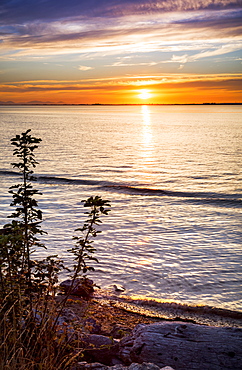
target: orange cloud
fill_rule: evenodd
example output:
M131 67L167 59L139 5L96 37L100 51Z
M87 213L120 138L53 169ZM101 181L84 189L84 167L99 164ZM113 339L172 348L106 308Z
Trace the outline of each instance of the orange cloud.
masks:
M149 87L150 96L146 103L161 104L186 103L220 102L241 102L241 97L242 75L238 74L224 75L195 75L173 74L175 75L151 76L147 77L137 76L127 77L112 79L95 79L75 81L41 81L37 82L33 81L24 81L16 83L7 83L0 86L0 100L11 100L22 103L28 101L30 97L34 95L37 100L44 101L48 100L54 103L61 101L68 103L83 104L104 103L118 104L141 103L137 96L137 91L141 90L145 87Z

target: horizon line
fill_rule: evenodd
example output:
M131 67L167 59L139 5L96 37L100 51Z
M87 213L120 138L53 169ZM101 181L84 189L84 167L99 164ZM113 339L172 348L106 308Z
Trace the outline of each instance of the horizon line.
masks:
M52 103L46 102L48 103L35 102L31 103L31 102L22 103L8 102L0 102L0 106L13 106L17 105L34 106L38 105L39 106L70 106L141 106L145 105L154 106L161 106L188 105L242 105L242 102L236 102L230 103L226 102L222 103L205 103L207 102L201 103L145 103L93 103Z

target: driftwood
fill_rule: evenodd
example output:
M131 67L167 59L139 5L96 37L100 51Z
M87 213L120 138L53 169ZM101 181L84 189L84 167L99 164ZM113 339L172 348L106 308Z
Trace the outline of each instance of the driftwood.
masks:
M147 362L152 362L160 367L169 366L177 370L238 370L242 369L242 329L238 328L224 327L212 327L194 324L177 322L167 323L161 323L146 325L138 325L130 336L124 338L120 343L120 358L127 364L134 362L140 363Z

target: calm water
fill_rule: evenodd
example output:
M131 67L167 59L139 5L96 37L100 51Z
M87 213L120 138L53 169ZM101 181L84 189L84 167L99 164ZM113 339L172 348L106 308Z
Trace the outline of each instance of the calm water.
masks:
M81 200L93 195L99 195L111 201L112 212L103 218L102 233L95 242L99 261L95 273L91 275L97 284L107 287L115 283L125 285L128 295L140 295L192 304L205 304L233 309L242 310L241 282L242 278L241 217L242 195L240 170L242 154L241 106L136 106L24 107L0 107L1 126L0 193L0 225L6 224L11 199L7 188L18 181L18 177L5 171L11 171L12 147L9 142L12 137L31 127L33 136L41 137L43 141L35 153L39 163L35 173L40 177L35 186L44 193L38 203L44 214L43 229L49 233L44 239L49 253L59 253L70 265L71 259L67 249L71 247L74 229L81 226L84 218Z

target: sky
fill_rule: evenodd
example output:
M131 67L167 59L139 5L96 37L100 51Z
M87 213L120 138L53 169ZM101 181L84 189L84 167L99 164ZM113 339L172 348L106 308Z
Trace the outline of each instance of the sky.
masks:
M242 102L242 0L104 0L0 0L0 102L9 102L22 103L31 102L77 104L167 104L232 103Z

